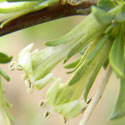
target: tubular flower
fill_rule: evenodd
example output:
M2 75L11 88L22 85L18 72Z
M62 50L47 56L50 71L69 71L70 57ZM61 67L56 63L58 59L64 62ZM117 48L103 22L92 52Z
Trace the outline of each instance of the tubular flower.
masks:
M71 50L69 49L75 46L71 43L68 43L66 44L55 47L49 47L44 49L40 51L36 50L34 52L30 53L31 50L33 46L33 44L31 44L25 48L19 53L18 58L18 62L19 64L12 63L10 66L11 71L12 70L15 69L20 70L24 70L26 74L23 77L28 88L29 92L32 92L33 88L41 89L42 88L53 80L52 74L51 70L61 61L65 58L66 58L67 53Z
M67 119L75 117L81 113L82 109L86 107L88 105L83 101L79 102L79 95L81 95L81 91L78 91L77 90L79 89L76 89L80 87L79 84L77 84L74 86L69 87L66 83L66 85L61 85L61 83L60 79L57 79L54 84L50 87L46 95L46 98L48 103L52 110L54 110L62 115L63 115L63 117ZM77 93L76 95L76 90L77 92Z

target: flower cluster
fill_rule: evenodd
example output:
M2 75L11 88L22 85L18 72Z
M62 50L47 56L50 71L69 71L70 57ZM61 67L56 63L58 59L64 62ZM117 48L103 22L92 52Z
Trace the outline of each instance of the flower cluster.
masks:
M101 0L98 1L98 7L92 7L92 11L90 15L89 15L78 25L70 32L64 36L58 39L52 41L46 42L47 48L39 51L37 50L31 53L30 52L34 44L31 44L20 52L18 56L18 63L20 64L15 64L11 65L11 69L20 69L24 70L26 74L24 78L27 85L31 92L34 88L40 89L49 83L55 80L52 75L52 70L60 61L64 60L64 64L73 56L77 53L81 53L81 57L74 62L65 66L64 68L73 69L67 73L74 73L73 75L66 83L62 84L58 78L49 89L46 95L46 100L51 108L62 115L67 119L75 117L81 113L82 109L87 106L87 100L88 94L91 88L98 73L103 66L105 70L109 63L113 70L121 80L121 86L120 95L117 102L112 119L118 118L125 115L125 109L124 107L125 99L122 98L125 96L125 89L124 85L125 81L125 10L125 2L117 2L117 5L114 1L109 1L108 5ZM79 102L79 100L84 91L84 100Z

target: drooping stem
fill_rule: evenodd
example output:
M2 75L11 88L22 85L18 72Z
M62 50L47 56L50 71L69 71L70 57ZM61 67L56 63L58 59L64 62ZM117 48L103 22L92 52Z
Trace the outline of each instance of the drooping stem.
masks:
M112 73L112 70L110 66L109 66L107 70L106 74L103 81L96 92L90 103L84 113L81 121L79 125L86 125L86 124L94 109L98 103L102 96L107 84Z

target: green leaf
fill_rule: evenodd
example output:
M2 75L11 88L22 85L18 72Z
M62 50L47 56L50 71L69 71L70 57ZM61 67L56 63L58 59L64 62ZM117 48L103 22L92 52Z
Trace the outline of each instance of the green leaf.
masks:
M5 99L4 90L2 85L2 81L0 76L0 114L1 118L0 123L2 125L10 125L11 123L9 122L14 120L10 113L8 112L10 111L8 111L11 106L8 102L6 98Z
M97 73L101 67L107 59L110 46L111 46L111 42L105 38L100 41L102 42L97 41L99 42L95 48L93 48L93 52L92 50L89 54L79 67L75 72L72 78L70 79L69 84L70 85L77 84L78 81L82 81L84 85L85 83L86 85L90 83L93 83L94 80L96 75L97 75ZM92 76L95 75L94 77Z
M108 35L104 36L100 41L100 42L97 47L93 50L91 56L90 54L90 59L94 58L94 56L94 55L98 57L95 57L96 58L98 58L94 60L96 60L95 69L96 70L93 70L91 77L86 87L84 92L84 96L83 96L85 101L87 101L87 97L90 90L97 75L101 67L104 66L105 62L108 60L108 56L112 42L111 41L108 37ZM103 54L99 54L100 55L100 59L98 56L98 55L98 53L102 53ZM106 42L110 42L110 44L108 43ZM107 44L107 48L106 47L106 43ZM104 48L105 48L106 48L105 50Z
M75 68L80 61L80 59L76 60L76 61L69 64L65 66L63 67L67 69Z
M117 14L115 19L116 19L117 22L124 22L125 20L125 4L124 4L121 9L121 11Z
M97 6L102 9L107 11L115 7L116 5L113 0L98 0Z
M107 68L109 64L109 60L107 59L103 66L104 70L105 69Z
M87 48L91 45L89 44L81 50L80 53L82 55L86 52Z
M114 0L119 4L125 3L124 2L124 0Z
M0 0L0 2L26 2L29 1L27 2L32 1L41 1L39 0Z
M0 67L0 75L8 81L10 81L10 79L8 75L3 71L2 70Z
M11 55L9 58L9 56L1 52L0 53L0 63L7 63L11 61L12 57Z
M33 1L35 2L1 2L0 5L0 13L8 13L17 12L17 10L20 14L22 10L27 9L31 9L31 7L33 11L35 5L36 6L37 5L41 2L37 1ZM24 12L22 13L25 13L27 12L27 10ZM12 16L18 15L16 14Z
M120 118L124 116L125 116L125 76L122 80L121 78L120 85L120 90L116 105L115 106L114 112L113 113L110 119L113 120Z
M117 35L112 46L111 51L110 49L109 61L112 68L119 77L123 77L124 75L124 48L123 37L124 33L123 32L123 27L124 29L123 25L120 27L121 29Z

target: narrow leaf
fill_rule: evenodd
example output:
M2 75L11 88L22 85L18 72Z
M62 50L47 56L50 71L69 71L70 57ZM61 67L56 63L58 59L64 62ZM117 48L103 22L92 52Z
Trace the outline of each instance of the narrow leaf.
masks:
M100 56L100 58L94 57L97 58L96 61L95 68L96 69L92 72L91 77L86 87L84 92L84 96L83 96L85 101L87 101L87 97L91 88L96 77L100 69L105 63L108 59L108 56L110 48L112 43L108 37L108 35L107 35L103 38L102 39L99 44L92 52L92 54L93 56L92 56L90 55L91 58L90 59L92 59L92 57L97 53L98 56L98 53L102 53ZM107 43L107 47L105 50L106 45ZM108 43L106 42L110 42L110 44Z
M80 61L80 59L76 60L76 61L69 64L65 66L63 67L67 69L75 68Z
M124 50L123 35L123 30L119 31L119 34L117 35L115 40L112 46L109 57L110 64L113 69L115 72L119 77L123 77L124 73L123 74L124 70ZM122 26L121 29L123 29Z
M0 67L0 75L8 81L10 81L10 77L3 71L2 70Z
M120 86L120 90L116 105L113 113L111 117L111 120L114 120L122 117L125 116L125 76L122 80L121 78Z
M9 122L14 120L10 113L9 114L9 109L11 105L10 105L5 97L2 83L1 78L0 76L0 114L1 118L0 121L0 125L10 125L11 123Z
M125 0L115 0L118 4L122 4L124 1Z
M9 58L9 56L1 52L0 53L0 63L7 63L11 61L12 57L11 55Z
M125 20L125 4L123 4L123 5L120 12L116 15L116 21L119 22L124 22Z
M101 67L107 59L107 54L108 54L111 43L110 41L106 39L106 40L101 41L103 42L99 42L98 46L92 51L91 52L87 57L85 61L83 61L83 62L75 72L72 78L70 79L69 84L70 85L72 85L80 81L87 85L90 81L90 83L94 81L95 77L93 78L93 73L97 71L95 70L98 70L97 73ZM93 80L91 81L92 78Z
M97 6L102 9L107 11L115 7L116 5L113 0L98 0Z

